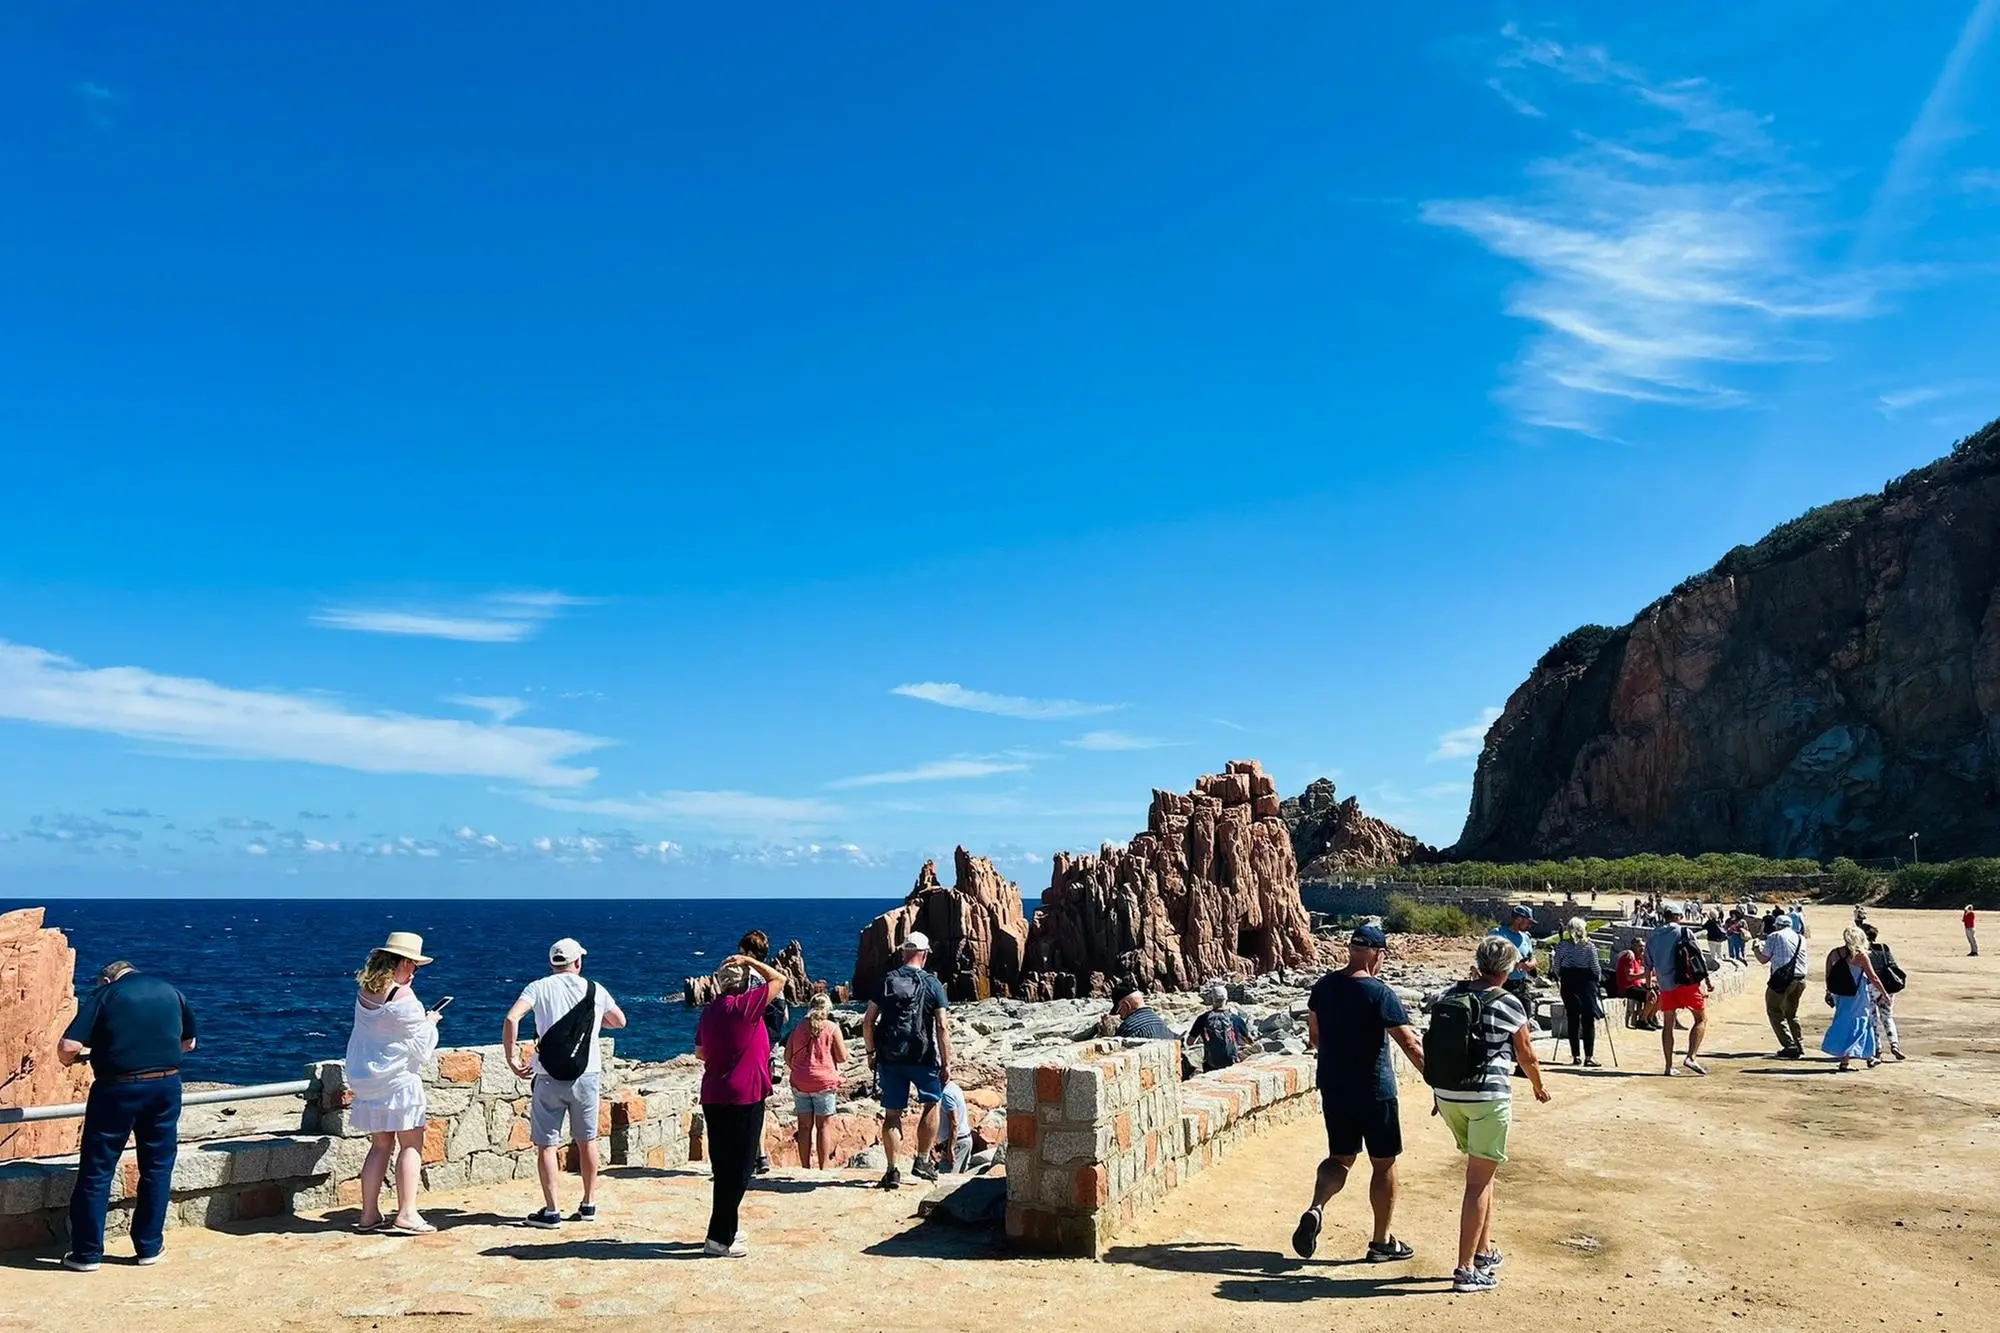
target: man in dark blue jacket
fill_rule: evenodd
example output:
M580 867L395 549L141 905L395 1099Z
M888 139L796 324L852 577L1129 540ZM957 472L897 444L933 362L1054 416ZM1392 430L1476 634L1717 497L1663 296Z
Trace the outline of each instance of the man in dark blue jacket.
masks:
M94 1272L101 1264L110 1185L128 1136L135 1140L140 1177L130 1230L138 1263L147 1266L159 1260L174 1163L182 1093L180 1060L196 1043L195 1017L180 993L165 981L136 973L130 963L120 961L105 968L94 991L80 1001L78 1013L58 1044L58 1057L67 1066L87 1058L95 1072L83 1125L78 1172L69 1212L70 1248L62 1266L73 1271Z

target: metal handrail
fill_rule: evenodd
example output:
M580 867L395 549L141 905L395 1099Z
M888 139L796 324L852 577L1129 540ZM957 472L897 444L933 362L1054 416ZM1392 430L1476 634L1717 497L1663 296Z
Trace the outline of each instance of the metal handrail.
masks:
M303 1094L312 1086L309 1080L300 1080L207 1090L184 1094L182 1106L217 1104ZM83 1117L86 1112L86 1104L61 1104L46 1106L15 1108L0 1108L0 1125Z

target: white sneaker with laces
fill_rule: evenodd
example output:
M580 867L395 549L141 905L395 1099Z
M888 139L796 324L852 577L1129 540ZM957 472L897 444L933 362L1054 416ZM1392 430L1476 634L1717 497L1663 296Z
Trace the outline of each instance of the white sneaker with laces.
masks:
M739 1235L736 1241L727 1246L713 1240L705 1241L703 1253L704 1257L725 1257L738 1258L747 1256L747 1251Z

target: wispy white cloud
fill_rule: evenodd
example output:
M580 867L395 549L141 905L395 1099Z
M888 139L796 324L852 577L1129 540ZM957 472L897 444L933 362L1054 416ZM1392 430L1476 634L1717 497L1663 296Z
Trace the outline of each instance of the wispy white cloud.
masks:
M1597 46L1560 43L1507 26L1501 65L1518 78L1534 76L1612 103L1610 118L1640 125L1611 138L1578 134L1569 150L1530 163L1527 188L1515 197L1431 200L1420 209L1424 221L1465 233L1528 272L1509 297L1508 313L1537 325L1501 395L1527 424L1605 436L1610 414L1621 404L1646 403L1713 409L1747 404L1753 397L1736 372L1740 367L1819 356L1804 334L1816 324L1871 314L1877 279L1832 267L1815 256L1814 192L1772 139L1763 118L1731 106L1701 79L1656 80Z
M109 130L115 125L117 113L124 99L117 91L101 83L84 79L72 85L72 91L87 118L100 129Z
M1967 84L1981 51L2000 29L2000 0L1978 0L1962 27L1915 119L1897 146L1864 221L1858 247L1865 252L1904 221L1913 206L1935 194L1932 185L1940 165L1951 145L1976 133L1976 127L1966 123L1962 115Z
M527 709L528 705L520 699L502 696L454 695L446 697L445 702L471 709L489 713L498 724L507 722Z
M1460 760L1478 756L1484 745L1485 736L1502 712L1500 708L1490 706L1482 710L1479 720L1472 724L1440 734L1436 748L1427 756L1430 762Z
M1990 382L1975 380L1953 380L1932 384L1912 386L1879 394L1876 399L1877 410L1884 416L1892 416L1912 408L1990 389Z
M1029 720L1062 720L1102 714L1118 710L1124 705L1113 703L1094 703L1065 699L1039 699L994 694L965 688L955 683L923 682L895 686L892 693L957 709Z
M521 793L530 803L549 809L621 819L648 824L672 824L731 832L765 832L828 827L844 815L840 806L821 799L776 797L734 790L672 790L621 797L587 798L538 790Z
M1018 760L969 757L957 757L926 762L909 769L874 773L845 778L827 784L830 789L840 790L889 785L974 779L1005 773L1025 771L1030 765Z
M489 593L468 606L442 609L431 607L327 607L313 613L310 620L321 627L359 632L483 643L516 643L536 636L545 624L567 608L595 603L595 599L574 596L556 591L526 590Z
M1174 746L1183 743L1133 735L1111 730L1090 731L1074 739L1063 741L1064 745L1081 750L1107 752L1141 751Z
M1233 721L1217 717L1212 717L1207 720L1216 725L1239 732L1247 732L1249 728Z
M1497 95L1511 109L1523 116L1536 119L1545 119L1547 113L1513 91L1498 78L1494 77L1486 81L1487 87Z
M233 688L196 678L161 675L139 667L89 668L43 649L0 641L0 717L186 746L200 752L245 759L286 760L369 772L477 776L511 780L541 787L578 787L594 779L596 770L567 762L611 743L603 738L566 730L478 723L386 712L358 712L326 696Z

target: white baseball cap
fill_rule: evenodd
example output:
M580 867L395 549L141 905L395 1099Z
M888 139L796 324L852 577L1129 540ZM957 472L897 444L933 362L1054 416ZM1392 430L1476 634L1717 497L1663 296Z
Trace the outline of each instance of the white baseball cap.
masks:
M927 936L921 932L913 931L906 936L900 947L902 952L909 953L930 951L931 946Z
M555 942L549 949L549 958L552 965L566 965L583 957L588 951L574 938L565 937Z

